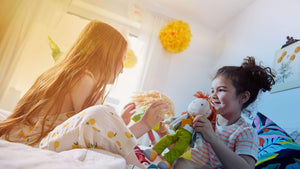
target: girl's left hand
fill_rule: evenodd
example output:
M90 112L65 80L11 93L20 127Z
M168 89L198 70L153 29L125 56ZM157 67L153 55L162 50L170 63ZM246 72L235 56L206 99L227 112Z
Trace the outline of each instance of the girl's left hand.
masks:
M123 109L121 113L121 117L127 126L130 122L131 118L131 116L135 113L134 109L135 111L136 107L135 103L128 103Z
M193 127L195 132L197 132L201 133L203 137L206 142L211 143L216 135L215 135L214 131L210 122L206 117L199 115L197 116L196 116L193 122Z

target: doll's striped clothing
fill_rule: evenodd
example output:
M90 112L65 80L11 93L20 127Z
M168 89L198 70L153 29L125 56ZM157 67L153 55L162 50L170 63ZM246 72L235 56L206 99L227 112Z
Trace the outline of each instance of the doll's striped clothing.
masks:
M240 155L248 155L252 157L257 161L258 149L258 137L256 132L253 127L242 118L240 118L236 123L229 126L220 126L216 124L216 134L221 141L229 148L237 154ZM203 144L198 147L192 149L191 154L191 160L200 164L203 165L205 164L213 168L222 168L222 164L209 144L204 141L203 140Z

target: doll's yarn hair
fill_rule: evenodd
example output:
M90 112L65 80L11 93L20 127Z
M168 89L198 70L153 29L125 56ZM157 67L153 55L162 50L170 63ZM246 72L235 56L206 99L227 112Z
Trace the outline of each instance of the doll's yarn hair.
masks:
M211 113L209 117L208 118L208 119L211 123L214 130L215 132L216 128L217 114L217 112L214 106L212 105L211 100L209 96L209 94L205 94L200 91L197 91L196 94L194 94L195 97L200 98L206 99L208 101L211 111Z
M135 106L143 111L147 109L151 104L157 101L160 101L166 103L169 107L169 112L168 110L165 114L166 118L173 117L175 114L175 107L171 99L162 93L156 90L152 90L143 92L138 92L133 96L131 97L132 101L137 105Z

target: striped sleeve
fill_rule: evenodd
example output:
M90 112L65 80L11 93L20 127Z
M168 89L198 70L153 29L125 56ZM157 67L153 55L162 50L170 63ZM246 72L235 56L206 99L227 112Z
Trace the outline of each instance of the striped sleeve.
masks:
M235 150L235 152L240 155L247 155L252 156L257 162L258 154L258 136L254 128L250 127L245 127L247 128L243 128L239 135L238 134Z

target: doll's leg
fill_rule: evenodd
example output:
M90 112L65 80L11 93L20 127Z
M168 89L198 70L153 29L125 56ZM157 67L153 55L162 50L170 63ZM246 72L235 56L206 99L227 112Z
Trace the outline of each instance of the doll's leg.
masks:
M127 164L131 164L140 168L141 169L146 169L146 167L141 163L140 162L137 158L135 152L133 151L129 153L126 158L126 162Z
M154 161L156 158L158 153L159 156L167 147L171 145L177 140L177 136L175 132L174 134L170 134L166 135L159 140L160 141L156 143L152 149L148 149L144 150L144 154L146 158L147 157L150 161Z
M159 169L170 169L173 162L181 156L189 145L192 135L190 132L182 128L178 128L174 134L165 135L164 139L162 144L160 140L153 148L153 149L157 148L160 150L162 150L158 148L166 147L174 143L175 143L173 147L171 148L169 152L164 155L164 160L160 161L157 166L158 166Z
M92 106L73 116L50 132L41 142L40 147L41 148L57 151L58 152L72 149L73 148L84 148L103 149L120 155L126 157L133 149L136 144L135 138L133 136L127 128L120 117L116 114L114 109L110 107L106 106L99 105L97 106Z
M169 146L175 143L178 139L178 135L175 133L171 134L166 135L159 140L160 141L156 143L153 147L154 150L159 154L160 154Z
M204 167L206 166L203 166L190 160L189 160L181 157L177 159L174 163L172 167L174 168L172 169L183 169L181 168L188 169L208 169Z
M144 154L146 158L152 162L157 158L157 152L155 150L151 149L147 149L143 151L143 155Z
M180 157L185 151L188 146L189 146L192 135L190 132L182 128L180 128L176 130L176 132L178 139L174 145L170 150L170 151L165 154L164 155L163 157L172 165L174 161Z

